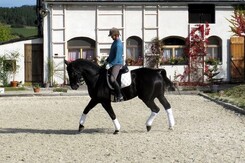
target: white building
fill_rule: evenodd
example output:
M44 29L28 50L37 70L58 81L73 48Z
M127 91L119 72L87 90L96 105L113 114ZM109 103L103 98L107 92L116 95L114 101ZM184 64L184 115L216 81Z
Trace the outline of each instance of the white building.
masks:
M183 49L185 45L185 41L192 27L197 24L208 22L210 26L210 33L208 37L210 44L208 48L208 56L217 58L221 61L219 66L221 73L218 75L226 81L230 80L230 50L229 40L233 33L231 33L228 20L231 19L234 9L232 5L242 4L245 1L235 0L222 0L224 1L214 0L210 1L206 0L190 0L186 1L176 0L166 0L150 1L146 0L140 1L136 0L132 1L118 0L111 1L77 0L43 0L37 3L42 4L40 12L43 19L43 82L47 82L47 62L48 58L54 60L56 66L53 80L58 83L62 83L67 81L64 62L64 59L71 60L82 58L92 60L96 58L100 59L108 55L112 41L108 36L109 30L113 27L120 29L121 34L121 38L124 44L124 60L132 59L130 69L141 67L147 52L147 45L153 38L157 37L165 43L163 59L164 63L161 67L166 69L169 77L173 80L175 74L183 74L184 68L188 65L168 65L169 59L181 57L183 53ZM25 81L25 77L20 80Z

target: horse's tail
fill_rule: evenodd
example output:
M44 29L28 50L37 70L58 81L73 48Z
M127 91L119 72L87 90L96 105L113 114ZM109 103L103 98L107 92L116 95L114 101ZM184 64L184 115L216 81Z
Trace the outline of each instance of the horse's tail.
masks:
M161 72L160 72L163 78L164 82L165 82L168 89L168 91L175 91L175 87L173 83L167 76L166 70L165 69L161 69Z

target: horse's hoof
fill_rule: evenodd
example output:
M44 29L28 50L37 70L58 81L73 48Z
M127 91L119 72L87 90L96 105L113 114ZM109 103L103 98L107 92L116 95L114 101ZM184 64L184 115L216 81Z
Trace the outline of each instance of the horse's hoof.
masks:
M81 132L84 128L84 126L80 124L79 127L78 132Z
M115 135L119 133L119 130L115 130L115 132L113 134Z
M169 130L174 130L174 128L175 127L171 126L170 125Z
M146 126L147 130L148 133L151 129L151 126Z

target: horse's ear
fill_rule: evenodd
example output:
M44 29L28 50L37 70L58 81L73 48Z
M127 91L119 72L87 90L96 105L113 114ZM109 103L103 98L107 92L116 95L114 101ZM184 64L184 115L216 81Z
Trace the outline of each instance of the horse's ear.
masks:
M68 65L70 64L70 62L66 60L65 59L65 64Z

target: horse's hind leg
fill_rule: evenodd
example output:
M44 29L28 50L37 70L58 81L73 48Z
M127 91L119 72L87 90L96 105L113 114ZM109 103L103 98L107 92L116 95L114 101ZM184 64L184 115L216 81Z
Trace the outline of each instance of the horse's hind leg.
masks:
M143 100L144 102L151 110L152 111L150 117L147 119L146 124L147 131L149 132L151 129L152 124L160 109L159 108L155 103L154 100L150 100L146 101Z
M88 104L85 108L79 122L79 127L78 131L80 132L84 129L84 125L86 118L86 116L90 110L98 104L98 102L94 101L96 100L91 99Z
M112 120L115 127L115 132L112 134L118 134L121 127L119 121L117 119L113 109L111 105L111 102L109 101L105 101L107 102L103 102L101 103L104 108L107 112Z
M171 106L167 100L164 95L162 95L158 97L158 99L160 102L164 107L166 111L168 117L169 127L170 131L171 129L172 131L175 124L175 122L173 114L171 107Z

